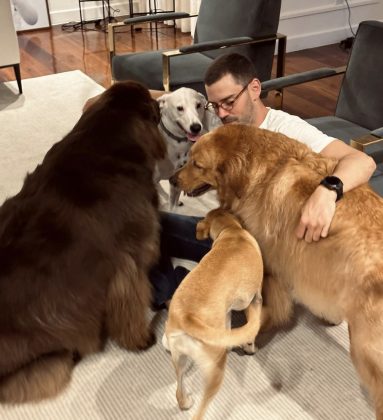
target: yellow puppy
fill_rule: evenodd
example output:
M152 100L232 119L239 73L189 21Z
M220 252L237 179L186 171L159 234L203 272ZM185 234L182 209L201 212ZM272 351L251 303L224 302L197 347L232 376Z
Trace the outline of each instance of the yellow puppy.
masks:
M255 349L254 341L259 330L262 302L261 292L263 273L263 265L260 249L254 238L244 229L233 215L221 209L217 209L210 212L197 226L197 239L204 239L210 236L214 242L211 250L189 274L183 281L171 301L164 339L164 345L170 350L177 377L177 388L176 395L180 409L187 410L192 406L193 400L185 391L183 380L187 357L195 361L202 370L205 382L204 393L201 404L194 419L202 419L209 403L219 389L223 378L227 348L243 345L246 353L254 353ZM248 323L239 328L231 329L231 310L245 310Z

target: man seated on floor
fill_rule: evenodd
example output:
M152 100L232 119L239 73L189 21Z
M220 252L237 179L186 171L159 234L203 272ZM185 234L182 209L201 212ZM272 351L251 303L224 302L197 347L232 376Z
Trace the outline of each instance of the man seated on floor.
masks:
M261 100L261 84L250 61L245 57L236 53L219 56L210 66L205 75L205 86L208 98L208 105L220 118L224 124L237 123L253 124L257 127L282 133L307 145L314 151L339 160L333 175L344 193L369 181L376 167L374 160L367 155L347 145L340 140L328 136L300 118L281 111L266 107ZM154 290L154 307L161 308L169 300L187 272L183 267L173 268L171 257L190 260L198 262L212 246L210 241L198 241L195 237L195 227L200 218L162 212L161 261L153 270L150 277ZM317 241L327 236L336 208L337 193L329 186L319 185L302 208L300 221L296 230L297 237L308 242Z
M376 167L374 160L364 153L352 148L340 140L328 136L298 117L279 110L275 110L265 106L261 99L261 84L255 73L253 65L245 56L235 53L231 53L220 56L212 62L205 75L205 87L209 101L207 106L215 112L224 124L237 123L253 124L257 127L281 133L308 145L312 150L339 161L333 175L345 192L368 182ZM154 308L161 308L165 306L188 271L183 267L173 267L172 257L198 262L210 250L211 244L210 240L198 241L195 237L196 224L201 218L170 213L162 212L161 257L159 264L152 270L150 278L154 291ZM317 241L327 236L336 208L337 193L323 185L319 185L302 208L300 221L296 230L297 237L308 242ZM151 91L153 98L161 97L162 91ZM83 108L85 109L99 97L89 99Z

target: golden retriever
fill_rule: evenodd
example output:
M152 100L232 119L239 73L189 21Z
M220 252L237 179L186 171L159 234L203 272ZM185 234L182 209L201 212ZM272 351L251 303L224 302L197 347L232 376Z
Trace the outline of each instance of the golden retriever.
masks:
M277 326L287 322L292 314L294 301L302 303L316 315L335 323L345 320L349 326L352 359L362 381L367 387L375 401L377 419L383 420L383 199L365 185L348 192L337 204L336 212L327 238L310 244L296 237L295 231L299 221L303 205L324 177L332 174L337 162L313 152L306 146L281 134L275 133L249 126L233 124L219 128L203 137L193 146L188 163L171 180L191 196L196 196L212 188L216 189L221 206L238 216L243 225L259 241L265 265L264 291L263 295L266 308L262 315L264 327Z
M143 86L137 83L119 83L105 91L97 101L87 109L71 132L49 150L41 164L27 176L20 192L4 202L0 209L0 402L20 403L54 396L69 383L74 363L83 356L101 350L108 336L124 348L133 350L146 349L156 340L148 322L146 312L151 300L151 292L147 274L159 254L159 229L158 198L153 176L155 165L165 155L166 147L157 127L159 116L158 106Z
M202 370L205 382L203 397L197 412L193 419L198 420L202 419L208 405L218 391L222 382L225 368L227 348L242 345L246 353L252 354L255 350L255 338L259 330L261 321L263 264L260 249L255 239L244 229L233 215L221 209L214 209L197 225L197 239L206 239L209 235L214 242L212 248L182 282L171 301L163 343L170 350L177 377L177 387L176 396L180 408L185 410L190 408L193 403L192 397L186 393L183 376L185 372L187 356L192 358ZM245 310L247 321L246 325L231 330L231 310Z

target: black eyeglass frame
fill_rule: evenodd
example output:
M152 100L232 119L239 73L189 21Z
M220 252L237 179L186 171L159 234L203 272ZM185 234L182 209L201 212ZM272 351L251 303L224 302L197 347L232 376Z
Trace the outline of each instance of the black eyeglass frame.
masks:
M226 111L231 111L234 107L236 103L243 93L245 92L249 85L251 81L244 86L241 90L233 99L229 100L230 103L227 103L226 100L218 102L219 103L215 102L208 101L204 106L205 110L207 110L211 109L216 113L218 113L219 108L221 108Z

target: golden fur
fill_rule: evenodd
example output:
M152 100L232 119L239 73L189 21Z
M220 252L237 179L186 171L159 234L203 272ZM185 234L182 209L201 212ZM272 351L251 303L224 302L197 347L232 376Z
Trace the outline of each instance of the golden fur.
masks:
M190 195L197 195L211 188L217 189L221 206L229 210L239 217L244 227L258 239L265 263L264 298L266 307L262 314L263 329L288 322L292 314L294 301L302 303L318 316L335 323L345 320L349 326L352 359L361 379L367 387L375 401L377 419L383 420L383 204L383 200L366 185L347 192L337 204L336 212L327 238L311 244L297 238L295 234L303 205L324 177L332 174L337 162L314 152L304 145L283 135L249 126L233 125L222 127L204 136L192 148L189 163L171 179Z
M205 388L201 404L194 419L202 419L209 403L218 391L223 379L227 347L243 345L245 352L254 353L255 349L254 341L260 327L261 317L261 291L263 272L263 265L259 246L253 237L243 229L235 217L219 208L208 213L205 219L197 224L197 239L204 239L210 235L214 241L212 249L190 273L183 281L171 301L164 339L164 344L170 349L177 376L177 390L176 395L180 409L189 409L193 403L192 399L185 391L183 380L187 355L201 367L205 381ZM231 310L245 310L248 322L244 326L231 330Z

